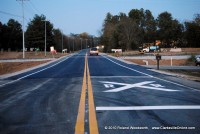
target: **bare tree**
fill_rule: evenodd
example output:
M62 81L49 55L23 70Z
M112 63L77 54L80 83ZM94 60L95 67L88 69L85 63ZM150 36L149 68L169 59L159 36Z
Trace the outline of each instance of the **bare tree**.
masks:
M127 50L131 50L134 46L132 45L139 45L141 39L140 38L141 31L139 27L136 23L136 22L129 18L124 18L119 24L119 28L120 38L122 43L125 44Z

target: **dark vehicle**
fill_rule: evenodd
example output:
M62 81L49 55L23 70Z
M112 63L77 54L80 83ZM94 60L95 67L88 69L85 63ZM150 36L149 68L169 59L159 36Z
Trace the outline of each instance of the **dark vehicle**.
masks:
M195 62L196 66L199 66L200 64L200 55L197 55L195 58Z
M99 53L98 49L95 47L93 48L91 48L90 51L90 55L98 55Z

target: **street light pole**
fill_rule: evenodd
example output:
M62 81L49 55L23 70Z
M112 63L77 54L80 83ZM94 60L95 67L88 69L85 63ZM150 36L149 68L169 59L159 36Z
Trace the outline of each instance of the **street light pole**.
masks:
M82 38L80 38L81 42L81 51L82 49Z
M22 4L23 16L23 60L25 57L25 43L24 30L24 7L23 0L22 0Z
M63 49L63 30L62 32L62 51Z
M69 53L71 53L70 46L70 37L68 37L68 41Z
M41 20L45 22L45 51L44 49L45 53L45 58L46 56L46 20Z
M86 39L86 50L87 48L87 40L89 39Z
M46 56L46 19L45 21L45 58Z
M73 38L73 53L74 51L74 36Z

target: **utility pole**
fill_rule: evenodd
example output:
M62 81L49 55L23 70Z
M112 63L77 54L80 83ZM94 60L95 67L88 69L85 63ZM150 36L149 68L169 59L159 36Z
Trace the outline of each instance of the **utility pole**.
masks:
M25 57L25 43L24 30L24 17L25 19L24 14L24 1L28 1L26 0L16 0L18 1L22 1L22 19L23 17L22 26L23 40L23 60Z
M89 39L85 39L86 41L86 50L87 48L87 40Z
M46 56L46 19L45 21L45 58Z
M68 41L69 53L71 53L70 46L70 37L68 37Z
M73 53L74 51L74 36L73 38Z
M63 30L62 32L62 51L63 49Z
M81 51L82 49L82 38L80 38L81 42Z

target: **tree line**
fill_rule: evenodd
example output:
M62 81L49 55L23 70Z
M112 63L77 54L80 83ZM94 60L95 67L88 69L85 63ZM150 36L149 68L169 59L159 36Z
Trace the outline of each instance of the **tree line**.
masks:
M71 33L70 35L66 35L59 29L54 28L53 24L49 21L48 21L44 15L35 15L33 19L29 21L27 28L25 32L25 48L29 51L35 49L42 51L44 51L45 47L45 34L46 36L46 47L47 51L49 51L51 46L55 46L53 47L58 51L62 51L63 49L67 49L69 53L70 52L75 51L82 49L86 49L85 48L97 46L98 42L99 42L98 38L88 34L88 33L84 32L79 34L75 34ZM2 24L0 21L0 49L5 51L9 50L10 51L22 51L23 48L22 43L22 25L17 21L13 19L11 19L6 23L8 24Z
M112 48L119 48L125 50L130 50L137 49L143 45L141 44L148 43L155 43L156 40L159 40L161 43L161 47L200 47L200 14L195 14L194 20L190 21L186 21L182 23L172 17L172 14L168 12L164 12L160 13L156 19L155 19L150 10L139 9L132 9L127 15L121 12L117 15L113 15L108 12L105 19L103 24L102 33L100 37L101 39L101 44L104 44L104 48L105 52L109 52Z
M59 29L54 28L53 24L49 21L48 21L44 15L35 15L33 19L29 21L27 28L25 32L25 46L29 51L31 47L32 48L38 48L43 51L45 47L45 24L46 26L46 47L49 52L50 46L54 46L56 50L61 51L64 49L68 49L68 53L69 52L96 46L100 44L105 46L104 47L105 52L109 52L112 48L119 48L125 50L129 50L138 49L142 44L155 42L157 40L161 40L161 47L200 47L200 14L194 15L194 19L190 21L180 22L176 19L173 18L171 13L167 12L163 12L159 14L155 19L150 10L139 9L133 9L127 14L121 12L117 15L113 15L108 12L104 20L100 37L96 37L92 36L85 32L78 34L74 34L66 35ZM0 49L6 50L17 51L22 51L22 25L17 21L11 18L6 24L0 23Z

